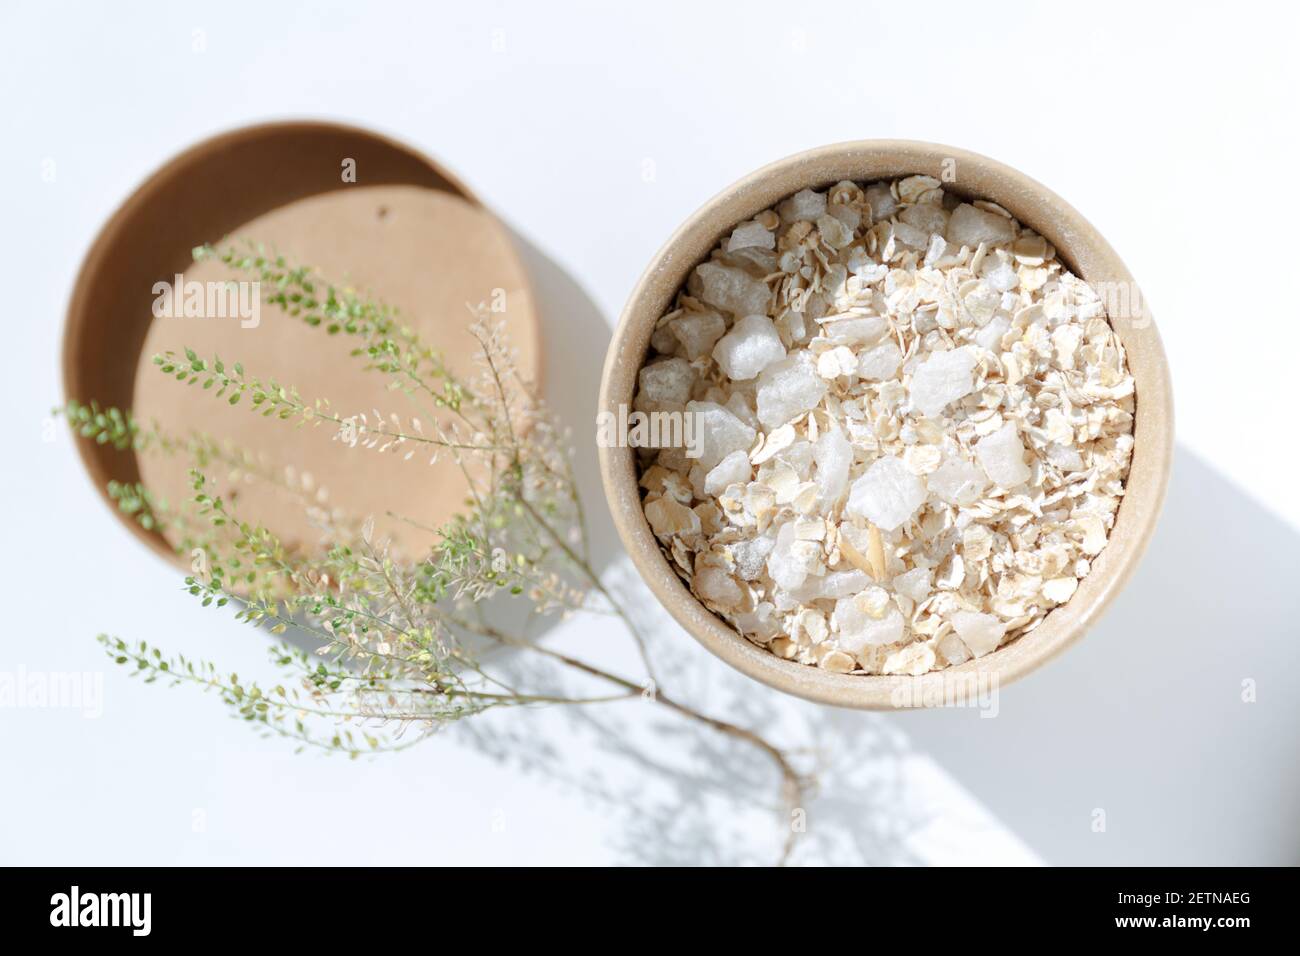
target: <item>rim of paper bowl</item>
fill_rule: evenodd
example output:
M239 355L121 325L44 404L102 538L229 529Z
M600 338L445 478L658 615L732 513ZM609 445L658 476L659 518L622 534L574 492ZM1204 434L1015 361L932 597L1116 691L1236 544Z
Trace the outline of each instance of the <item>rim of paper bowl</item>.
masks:
M614 525L637 571L678 624L715 655L748 676L777 689L812 701L862 709L894 709L969 702L974 691L982 697L1042 666L1083 636L1130 579L1153 533L1167 489L1173 449L1172 394L1167 360L1148 308L1136 309L1134 298L1128 308L1134 317L1111 317L1135 380L1134 450L1126 488L1109 541L1069 601L1050 612L1038 627L986 656L922 676L838 674L782 658L750 642L696 599L670 566L644 516L633 448L601 446L598 459ZM707 202L678 228L654 256L631 293L607 353L597 411L617 416L620 405L631 408L638 373L646 358L651 333L692 270L732 228L801 189L823 188L848 179L859 183L925 173L965 198L993 201L1052 243L1063 263L1088 283L1123 283L1108 288L1137 290L1131 274L1106 240L1080 213L1042 184L995 160L958 148L916 141L866 140L824 146L781 159L739 180Z

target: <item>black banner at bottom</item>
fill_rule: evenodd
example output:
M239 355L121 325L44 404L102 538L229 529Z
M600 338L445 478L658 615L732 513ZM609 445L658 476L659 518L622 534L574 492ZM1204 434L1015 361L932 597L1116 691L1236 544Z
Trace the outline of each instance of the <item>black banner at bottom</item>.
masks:
M80 942L141 939L202 941L213 926L227 933L254 932L258 945L278 939L302 943L304 931L329 943L427 941L433 919L440 946L473 928L493 935L530 914L546 915L545 926L566 915L576 919L570 933L592 925L592 943L601 943L590 917L626 918L654 932L724 918L743 933L782 917L830 929L835 921L891 924L954 936L1004 931L1009 918L1023 928L1055 930L1069 938L1104 936L1185 940L1194 934L1226 943L1254 930L1285 928L1297 880L1295 869L870 869L852 873L832 870L791 870L782 874L738 869L723 874L699 870L612 870L593 875L577 869L540 875L530 870L478 869L98 869L35 868L7 870L0 906L7 941L35 935L77 935Z

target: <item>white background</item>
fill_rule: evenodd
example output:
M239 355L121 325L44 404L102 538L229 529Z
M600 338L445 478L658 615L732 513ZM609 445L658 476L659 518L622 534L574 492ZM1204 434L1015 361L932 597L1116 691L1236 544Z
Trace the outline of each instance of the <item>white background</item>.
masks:
M953 144L998 158L1047 184L1089 217L1127 261L1152 306L1173 367L1179 450L1170 504L1143 571L1095 633L1053 667L1006 691L996 721L967 712L876 717L817 709L733 677L679 634L667 633L661 648L686 669L698 703L761 715L782 735L807 727L849 767L811 808L805 861L1300 862L1296 560L1300 524L1294 387L1300 336L1295 304L1296 14L1288 5L755 3L515 4L6 4L0 14L0 250L7 316L4 619L0 672L101 670L94 634L105 629L258 672L265 640L183 597L172 572L140 548L96 499L64 434L45 442L47 409L61 399L56 360L61 318L80 257L113 207L167 156L216 131L271 117L325 117L368 125L414 144L455 169L525 241L553 327L577 301L612 324L641 268L671 230L707 198L752 169L802 148L848 139L898 136ZM195 694L139 686L108 672L102 718L31 708L0 708L0 863L729 861L766 838L733 834L727 808L705 807L689 780L668 785L644 761L681 757L680 727L629 710L616 733L644 737L646 758L611 756L609 731L530 712L494 720L495 741L536 761L495 762L491 742L458 732L395 758L358 763L295 756L252 735ZM616 638L591 623L570 624L554 637L599 652ZM565 354L589 383L603 347ZM1258 681L1258 703L1240 702L1241 680ZM1091 832L1095 809L1107 810L1108 832ZM591 394L556 398L577 409Z

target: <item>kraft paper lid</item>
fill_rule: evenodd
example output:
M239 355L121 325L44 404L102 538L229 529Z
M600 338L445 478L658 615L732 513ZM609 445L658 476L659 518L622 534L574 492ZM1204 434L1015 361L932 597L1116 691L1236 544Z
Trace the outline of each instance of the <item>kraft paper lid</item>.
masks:
M109 221L86 257L70 305L64 343L64 374L67 397L133 409L138 419L180 435L195 429L256 454L264 465L327 493L326 505L361 518L368 517L403 551L419 551L435 540L429 531L463 508L465 478L449 458L430 466L427 448L395 455L337 442L335 426L297 429L258 416L246 403L233 407L198 386L188 388L163 374L150 360L157 352L193 349L201 356L242 363L248 376L294 386L306 402L324 397L339 416L380 413L429 421L429 411L387 387L389 378L348 353L362 342L344 334L331 336L263 303L255 322L238 317L154 317L155 284L240 278L218 262L192 263L193 246L228 239L256 241L296 265L310 265L329 281L392 305L444 358L454 372L471 373L478 346L468 330L472 318L466 304L496 302L525 376L538 380L541 354L535 309L528 281L502 224L463 186L425 157L373 133L329 124L282 123L239 130L201 143L157 171ZM186 501L191 493L187 459L119 451L78 439L83 459L101 492L109 480L137 481L170 504ZM312 546L322 537L301 502L261 482L235 480L218 466L211 474L243 520L264 524L290 545ZM169 543L124 515L126 522L155 549L176 560ZM355 183L343 174L351 159Z

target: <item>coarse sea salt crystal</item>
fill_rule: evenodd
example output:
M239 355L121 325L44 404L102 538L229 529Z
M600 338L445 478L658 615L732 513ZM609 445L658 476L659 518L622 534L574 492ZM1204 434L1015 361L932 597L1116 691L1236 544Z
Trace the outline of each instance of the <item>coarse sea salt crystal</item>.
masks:
M708 304L739 316L765 313L770 299L770 291L766 284L740 269L706 262L696 268L688 281L688 288L692 295Z
M801 475L807 474L808 470L814 459L814 449L812 443L805 440L792 443L781 449L777 457L781 460L789 464L795 472Z
M667 323L656 328L652 334L650 341L652 352L662 355L670 355L676 351L679 343L675 335Z
M940 206L928 203L922 203L905 208L899 215L899 220L927 233L927 243L929 242L928 235L933 234L943 235L948 222L949 214Z
M975 445L976 457L991 481L1003 488L1011 489L1030 479L1031 471L1024 461L1025 450L1014 422L1008 422L995 432L980 439Z
M776 615L774 606L769 602L761 602L755 606L753 611L742 612L735 615L736 624L744 633L760 643L766 643L780 633L779 621Z
M728 455L736 451L747 451L754 443L756 432L723 406L712 402L691 401L686 407L687 414L694 416L695 437L700 451L697 462L706 473L714 468Z
M840 648L856 655L870 645L882 645L894 643L903 637L904 619L897 608L889 606L880 617L873 616L864 594L851 597L840 598L836 602L832 617L833 624L837 631L837 642Z
M955 633L949 633L938 644L939 651L944 661L950 666L962 663L971 659L971 654L967 647Z
M976 344L985 349L996 353L1000 351L1000 344L1003 337L1010 328L1010 322L1005 316L996 315L988 321L986 325L975 333L974 338Z
M706 495L715 496L720 495L730 484L748 482L753 474L748 454L745 450L736 450L728 454L712 469L707 472L704 480L703 489Z
M888 218L898 209L898 203L893 195L889 183L875 183L868 186L865 191L865 199L872 213L873 221L879 222Z
M1008 261L998 260L993 267L985 269L983 278L990 288L1000 293L1008 291L1015 288L1019 280L1015 270Z
M931 572L924 568L915 568L894 577L892 583L895 590L900 594L918 603L929 597L931 590Z
M643 402L657 405L668 404L682 405L688 401L697 376L689 362L681 358L670 358L644 366L639 373L639 399Z
M903 222L895 222L893 226L893 235L898 242L907 247L918 251L926 249L929 244L929 233Z
M735 392L728 399L724 406L746 424L755 428L759 423L748 398L742 392Z
M697 595L722 607L732 608L741 604L743 595L739 586L732 577L720 568L705 566L697 570L692 582Z
M853 483L845 510L847 514L865 517L884 531L893 531L908 521L924 503L927 495L926 483L908 470L902 461L893 456L884 456L873 463L862 476Z
M927 484L930 491L943 501L958 506L968 506L975 503L981 496L988 483L985 473L977 466L958 457L947 457L941 464L927 479Z
M817 369L820 376L829 380L855 373L858 366L858 359L854 352L846 346L837 346L825 352L821 353L817 360Z
M736 569L736 573L742 580L752 581L758 578L762 572L775 544L775 534L770 532L762 536L733 543L729 546Z
M861 353L858 362L857 374L869 381L882 381L893 378L902 362L903 355L897 344L892 339Z
M820 502L825 507L831 506L841 498L848 485L848 478L854 455L852 445L837 427L820 436L815 446L814 457L817 466L816 477Z
M1059 444L1051 444L1047 450L1047 459L1058 468L1067 473L1082 470L1084 462L1080 454L1074 447Z
M775 235L760 223L752 220L740 225L733 231L726 246L729 252L734 252L744 248L756 248L770 250L775 249Z
M996 649L1006 632L1006 624L996 616L984 613L968 611L959 611L952 616L952 623L957 634L975 657L981 657Z
M734 381L742 381L754 378L770 365L785 357L786 350L772 320L764 315L750 315L738 319L730 331L718 340L712 354L714 359L727 377Z
M926 417L938 417L949 404L971 393L975 387L973 373L978 361L971 349L963 347L936 353L918 365L913 373L910 388L912 405Z
M964 203L958 206L952 213L948 221L945 237L949 243L968 246L973 249L983 242L989 244L1009 242L1015 237L1011 221L1003 217Z
M828 385L817 373L813 357L807 351L801 351L765 369L760 375L757 387L757 413L760 423L770 429L778 427L817 405L826 393Z
M836 203L828 203L827 211L829 215L835 217L851 231L857 230L861 225L861 214L856 208Z
M783 221L788 222L804 221L813 222L826 213L827 203L826 195L805 188L784 201L777 207L777 211Z
M782 526L767 561L767 569L773 580L778 586L787 589L797 588L804 583L807 577L822 568L820 542L808 540L799 540L792 521Z
M689 312L681 317L672 321L669 326L686 351L688 359L694 360L708 354L726 330L726 321L716 312L697 313Z

